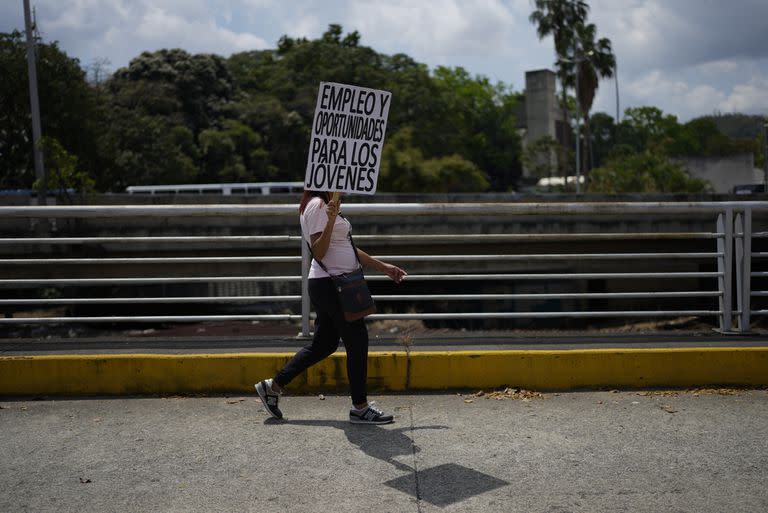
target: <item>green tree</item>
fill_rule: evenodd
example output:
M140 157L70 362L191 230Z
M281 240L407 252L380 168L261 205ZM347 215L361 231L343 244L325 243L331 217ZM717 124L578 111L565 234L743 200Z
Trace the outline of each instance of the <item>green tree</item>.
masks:
M207 129L200 134L200 144L202 167L200 181L209 182L235 182L268 181L274 177L270 175L271 170L266 163L268 154L262 145L262 138L248 126L240 122L232 120L228 120L223 123L222 129Z
M99 129L95 121L95 104L92 92L77 59L72 59L60 50L56 42L46 43L36 37L38 89L43 135L57 140L66 151L78 157L82 171L94 177L98 171L95 139ZM32 135L25 39L20 31L9 33L0 33L0 157L0 188L30 188L35 179L32 158Z
M614 117L608 114L602 112L598 112L590 116L590 132L589 134L595 168L602 166L609 156L617 143L616 137L617 133L617 127L614 121Z
M574 46L574 27L584 24L589 12L589 4L583 0L534 0L535 9L529 17L529 21L536 26L538 38L542 39L553 35L555 51L558 57L563 57L572 53ZM562 75L560 80L566 80L568 76Z
M486 77L472 77L463 69L438 68L431 75L427 67L402 54L386 56L362 45L360 35L355 32L344 35L341 26L331 25L321 38L316 40L281 38L276 50L238 54L229 58L231 73L243 94L239 101L237 118L263 136L270 164L276 167L281 177L300 179L303 175L319 81L334 81L384 89L393 92L387 131L386 151L391 135L410 127L410 144L420 152L424 160L438 159L456 154L475 165L491 179L493 190L507 190L520 174L520 140L515 128L514 113L518 96L503 84L491 84Z
M629 145L637 152L648 150L674 157L696 156L705 157L713 157L755 152L754 141L733 139L721 133L715 121L710 117L697 118L681 125L675 116L664 114L659 108L646 106L625 109L625 118L619 126L619 136L621 143Z
M303 179L303 173L307 158L306 149L309 139L309 124L295 111L288 111L275 96L261 93L250 94L242 94L239 102L231 104L226 113L229 122L236 121L254 132L260 138L258 164L254 164L253 173L265 179L288 181Z
M423 162L423 168L426 175L433 178L433 185L429 190L434 192L457 193L480 192L486 191L490 185L484 173L472 162L457 154L445 156L427 160Z
M171 119L159 116L151 116L132 109L116 108L110 116L110 129L100 139L100 143L106 153L112 156L97 181L97 189L102 190L121 192L129 185L195 183L198 176L198 167L196 163L198 148L191 130L183 124L177 124Z
M416 121L419 147L424 148L426 156L435 157L451 152L459 154L474 163L488 175L495 190L506 190L519 178L521 171L519 160L521 149L520 139L515 128L514 112L518 97L502 83L493 84L484 76L471 77L463 68L438 67L434 73L434 80L437 87L437 108L426 127Z
M55 45L38 42L40 58L38 69L44 134L57 142L48 146L63 181L76 181L76 174L64 172L73 169L94 178L97 191L120 191L132 184L252 180L298 180L303 177L319 81L334 81L390 90L393 94L385 153L393 139L398 150L388 155L389 179L395 189L417 191L447 190L468 191L509 189L520 175L520 141L515 128L514 114L520 96L503 83L492 84L486 77L470 75L464 68L439 68L433 71L404 54L384 55L362 44L359 32L345 33L340 25L330 25L322 36L313 40L283 36L274 49L239 53L227 58L172 49L143 53L105 80L100 66L90 84L76 59L71 59ZM0 35L0 187L30 187L34 180L31 158L28 88L26 82L26 61L23 38L17 33Z
M577 99L584 122L586 137L588 145L589 163L589 168L594 167L594 160L592 144L590 114L594 99L599 86L599 78L611 78L614 73L616 62L612 49L610 39L602 38L596 41L596 28L594 24L580 24L575 27L577 46L574 57L577 62L573 66L578 66L578 92ZM573 84L577 80L573 76Z
M561 106L564 111L564 119L568 121L567 99L568 85L570 65L565 59L572 57L575 46L575 34L574 27L584 24L588 16L589 6L585 0L534 0L534 10L529 17L529 21L536 26L537 34L540 40L551 35L553 38L556 57L556 70L561 86Z
M668 144L666 151L669 155L678 156L703 156L707 157L720 156L726 156L745 153L755 153L754 140L739 140L733 139L723 134L718 127L714 119L707 117L692 119L680 127L677 134Z
M755 149L755 166L760 169L764 169L765 162L766 156L764 137L761 133L753 140L753 144Z
M720 132L730 138L747 140L752 139L761 134L763 125L768 120L765 116L757 115L750 115L738 113L717 113L713 115L702 117L711 119L715 122Z
M219 116L219 112L235 95L235 86L224 59L220 56L205 54L193 55L179 49L145 52L131 61L128 67L119 69L108 82L107 86L115 96L115 102L126 107L137 108L150 115L161 115L171 117L189 127L196 137L202 130L210 127Z
M663 155L649 151L645 151L611 159L603 167L592 170L588 187L589 192L608 194L636 192L637 193L679 193L683 192L694 193L711 191L711 185L704 180L691 177L682 164L673 161Z
M79 167L78 158L66 151L59 141L51 137L43 136L42 143L47 170L45 184L37 179L32 186L38 191L42 189L55 193L58 198L72 204L77 200L82 201L95 192L95 181Z
M103 85L106 105L103 114L107 127L99 140L104 153L112 157L104 165L104 177L98 183L99 189L119 191L132 184L177 183L198 182L205 179L205 173L201 172L199 141L202 133L220 123L223 114L235 96L236 88L223 58L208 54L192 55L182 50L175 49L144 53L131 61L128 67L120 69ZM224 176L235 176L238 168L234 165Z
M534 178L550 178L550 191L552 177L564 177L568 175L568 165L572 158L572 153L550 136L544 136L527 145L523 153L522 160L525 167Z
M233 55L227 62L235 81L241 92L239 99L239 113L231 113L263 137L264 147L268 154L268 165L272 176L280 179L303 180L310 137L310 127L314 113L319 81L332 81L386 89L387 75L382 65L382 56L370 48L360 45L360 36L356 31L345 35L340 25L331 25L318 40L296 39L284 36L279 40L277 49L257 52L247 52Z
M640 152L647 149L655 151L664 151L666 142L675 137L679 130L679 125L676 117L672 115L666 115L657 107L645 106L625 109L624 118L619 127L619 143L628 145Z
M481 192L488 189L489 183L484 174L475 164L456 154L429 159L425 158L421 150L414 146L414 132L412 127L402 127L391 139L384 149L379 180L379 190L390 192Z

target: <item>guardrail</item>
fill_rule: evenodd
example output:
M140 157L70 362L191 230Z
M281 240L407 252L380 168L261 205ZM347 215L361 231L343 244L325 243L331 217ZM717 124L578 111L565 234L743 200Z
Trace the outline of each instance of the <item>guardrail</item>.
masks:
M748 332L752 317L768 314L768 310L751 310L752 297L768 296L767 290L752 290L751 279L768 277L768 272L752 272L752 259L768 258L768 253L752 251L752 239L768 238L768 232L752 233L753 212L768 212L768 202L725 202L655 203L575 203L345 204L344 212L355 219L364 216L451 218L473 217L514 218L545 216L566 219L578 216L641 218L645 216L696 216L711 220L713 231L589 233L516 233L355 235L364 248L367 242L426 243L452 245L504 244L506 248L527 243L604 241L612 243L626 241L713 241L711 251L568 253L467 253L436 255L388 255L381 258L403 264L425 262L435 265L488 262L498 266L550 263L619 262L678 262L687 260L712 264L712 271L678 272L663 269L651 272L473 272L412 273L406 282L492 282L499 286L527 281L610 280L642 280L646 283L659 283L665 280L695 280L697 289L599 292L475 293L454 294L438 293L376 294L375 299L381 303L396 301L410 304L404 311L375 314L371 319L457 320L462 319L617 318L697 316L716 316L721 332ZM285 235L124 236L89 236L85 237L47 236L0 238L0 255L4 248L50 248L65 245L75 248L96 245L173 245L178 248L198 245L235 244L253 248L270 242L296 247L295 254L259 256L170 256L59 258L0 258L0 269L23 268L28 272L40 270L39 278L19 278L1 274L0 289L20 291L48 287L65 287L237 283L301 283L300 293L275 295L222 295L119 297L0 298L0 307L53 307L62 305L284 303L297 305L290 313L231 315L13 316L0 319L0 325L22 324L188 322L246 320L274 320L301 321L301 334L309 335L310 309L306 277L310 256L298 233L295 205L175 205L141 206L106 206L0 207L0 219L29 219L34 226L44 220L108 218L112 219L171 218L234 218L285 219ZM521 311L515 308L455 312L437 311L409 311L422 302L496 302L501 306L556 299L581 300L668 299L712 298L711 308L658 308L635 311L627 309ZM230 264L296 264L296 274L282 274L101 277L98 268L105 265L223 265ZM53 274L70 266L93 266L93 277L60 277ZM370 282L386 280L385 276L371 274ZM698 287L702 280L712 286Z

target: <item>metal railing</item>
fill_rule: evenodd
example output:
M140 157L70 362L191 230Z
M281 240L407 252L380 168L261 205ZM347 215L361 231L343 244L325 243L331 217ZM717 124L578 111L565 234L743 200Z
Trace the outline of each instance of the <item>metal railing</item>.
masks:
M413 272L406 283L490 282L509 291L459 294L411 292L407 286L398 294L374 294L377 303L399 302L407 307L371 316L378 320L413 319L423 320L676 317L683 316L715 316L721 332L748 332L752 316L768 315L768 310L751 310L752 297L768 296L768 290L752 290L751 279L768 277L768 272L752 272L751 260L768 257L768 252L752 252L752 239L768 238L768 232L752 233L753 213L768 211L767 202L705 202L697 203L567 203L345 204L344 210L350 217L385 216L389 219L458 219L469 218L503 220L544 217L566 220L586 215L594 219L693 216L710 221L711 231L634 232L492 233L452 234L448 233L356 234L359 245L376 244L440 245L456 249L458 254L390 254L380 258L399 264L431 264L438 272ZM115 297L5 297L0 302L7 312L0 325L26 324L237 321L300 321L302 335L310 334L310 309L306 277L310 258L299 234L295 205L175 205L141 206L108 206L0 207L0 220L29 219L32 225L48 220L120 219L124 220L214 218L284 219L285 235L95 236L68 236L0 237L0 254L7 256L8 249L33 248L39 252L66 245L71 248L148 246L150 252L171 246L175 249L214 245L251 249L273 244L293 249L290 255L58 257L47 256L0 258L0 282L0 290L26 291L47 288L156 285L243 284L302 284L296 294L270 294ZM9 309L24 307L47 308L65 305L230 304L282 303L296 305L289 313L193 315L15 316ZM103 266L146 266L189 265L198 266L230 264L268 265L281 264L295 265L295 274L116 276L102 276ZM645 284L691 280L698 285L691 290L515 292L514 285L524 282L585 281L638 280ZM519 307L526 303L553 300L657 300L694 298L712 301L710 308L594 309L533 310ZM632 241L652 241L676 246L672 251L549 253L508 252L508 248L541 243L625 243ZM683 271L663 269L647 272L599 269L595 272L576 272L572 270L588 262L604 265L636 261L665 263L696 262L713 270ZM413 311L418 303L459 302L470 304L480 302L514 306L498 309L474 308L469 311ZM565 272L520 272L530 265L571 265ZM471 263L497 267L491 272L457 272L452 266ZM710 251L679 251L681 242L712 241ZM63 277L56 274L76 266L90 266L89 277ZM461 252L462 247L502 245L504 252ZM41 276L20 278L8 275L15 269ZM373 289L376 282L387 280L386 276L370 274ZM516 272L502 269L506 266L518 266Z

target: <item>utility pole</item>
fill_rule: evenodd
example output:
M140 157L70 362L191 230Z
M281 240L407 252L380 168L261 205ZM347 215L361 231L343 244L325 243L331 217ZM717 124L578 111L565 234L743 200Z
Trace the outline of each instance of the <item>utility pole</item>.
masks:
M766 121L763 126L763 154L764 184L764 193L768 193L768 121Z
M576 107L576 132L575 136L576 140L576 193L579 194L580 192L581 157L580 144L580 115L579 88L579 61L576 62L575 79Z
M46 205L47 188L41 142L41 126L37 84L36 65L36 56L29 0L23 0L24 9L29 83L33 138L33 157L35 169L35 176L41 185L41 187L38 191L38 205Z
M616 94L616 116L615 123L618 127L620 120L620 112L619 93L618 72L617 68L617 64L615 61L614 66L614 74Z

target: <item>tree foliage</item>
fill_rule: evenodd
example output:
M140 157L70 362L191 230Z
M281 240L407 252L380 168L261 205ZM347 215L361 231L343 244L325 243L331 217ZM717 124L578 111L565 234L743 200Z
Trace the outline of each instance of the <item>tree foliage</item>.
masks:
M96 116L96 103L77 59L70 58L54 43L47 44L37 39L37 68L39 99L43 135L57 140L68 151L78 157L80 164L87 173L92 174L96 171L97 151L92 143L99 129L94 120ZM11 33L0 33L0 188L30 188L35 178L32 157L32 131L25 40L21 32L15 31Z
M384 144L389 157L388 177L378 188L407 191L510 189L520 175L520 141L515 129L514 112L518 95L503 83L493 84L460 68L439 68L433 71L404 54L385 55L361 44L362 36L356 31L345 33L340 25L330 25L322 36L313 40L283 36L274 49L242 52L228 58L173 49L142 53L107 79L88 82L77 60L68 58L55 44L37 43L41 57L38 68L44 134L56 139L64 151L78 158L78 168L92 178L98 191L121 191L130 184L303 180L319 81L332 81L388 90L393 93L387 132L396 145ZM33 182L25 48L20 32L0 36L0 187L29 187ZM418 155L412 168L403 163Z
M588 188L588 192L601 193L622 193L627 192L650 193L705 192L710 190L709 184L704 180L690 177L683 165L663 155L648 151L621 156L617 156L607 162L605 166L591 171Z
M567 168L567 164L572 161L572 152L560 144L553 138L549 136L543 136L525 147L522 157L522 161L524 165L530 172L533 177L540 178L552 178L556 176L564 176L560 171Z
M63 198L69 203L82 200L95 191L95 181L79 167L77 157L68 153L57 139L50 137L43 137L42 142L45 160L48 171L45 182L36 179L32 186L37 190L43 189L54 192L59 198Z
M404 127L399 130L385 146L382 159L379 187L390 192L411 192L415 190L433 192L483 192L490 187L485 174L472 162L457 154L431 158L426 158L421 150L413 144L414 133L412 127Z
M711 116L700 117L681 124L675 116L667 114L655 107L644 106L626 109L623 121L616 126L612 117L604 113L597 113L592 116L592 140L597 168L590 173L590 179L597 182L590 190L606 191L610 184L621 188L615 192L646 191L667 192L668 186L658 185L655 181L653 186L641 185L653 174L647 171L650 164L657 164L661 167L659 173L674 171L664 162L677 161L689 157L720 157L753 152L758 167L760 160L760 146L755 139L734 139L722 133ZM646 180L630 180L620 172L627 170L620 166L623 159L634 163L634 169L645 169ZM665 183L683 184L691 187L690 192L698 192L702 189L699 183L682 180L676 173ZM646 154L653 154L664 160L645 160L646 167L637 165L639 156Z
M37 68L43 129L50 187L119 192L130 185L303 179L319 81L333 81L389 90L393 93L378 189L382 191L426 192L506 191L514 187L520 178L522 151L514 117L521 93L460 68L439 67L433 70L404 54L384 55L362 44L362 36L356 31L345 33L341 25L332 25L317 39L282 37L273 49L242 52L228 58L173 49L142 53L105 80L101 75L89 83L79 61L68 56L56 44L37 40ZM654 152L669 157L733 153L756 148L755 134L735 141L717 128L726 125L741 134L745 125L754 126L755 120L721 116L700 118L684 124L652 107L628 108L626 118L617 125L607 114L597 113L589 118L596 165L606 168L620 157ZM32 188L34 180L25 41L20 32L0 33L0 188ZM553 35L558 55L568 56L573 47L574 25L584 49L591 53L590 66L601 76L612 65L609 59L601 64L595 56L610 53L610 45L596 39L594 26L586 23L588 7L584 1L537 0L533 20L541 37ZM559 70L567 88L574 87L567 61ZM587 112L592 103L585 85L579 100ZM586 69L579 69L583 80L590 80ZM539 151L552 151L534 146L529 153Z
M592 132L591 140L594 150L596 168L605 166L608 161L624 155L648 151L674 159L690 157L723 157L751 152L755 157L755 165L759 168L761 161L761 146L757 137L750 139L732 138L722 132L718 126L717 117L705 116L693 119L685 123L680 123L676 116L666 114L658 108L650 106L626 108L622 122L616 125L612 116L604 113L595 113L591 119ZM754 132L755 122L748 116L733 116L739 121L750 120L752 128L746 131L746 136Z
M757 136L761 135L762 131L763 125L768 122L768 117L759 115L750 115L738 113L715 113L717 114L702 117L714 121L721 133L729 137L736 139L753 139Z

